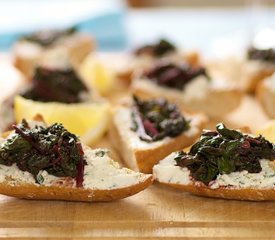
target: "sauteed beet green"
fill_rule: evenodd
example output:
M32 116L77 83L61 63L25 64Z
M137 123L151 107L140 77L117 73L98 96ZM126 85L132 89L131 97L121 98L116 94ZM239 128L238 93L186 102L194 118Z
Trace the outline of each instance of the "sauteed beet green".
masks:
M45 47L47 47L51 45L56 41L62 37L68 36L76 32L76 28L72 27L64 30L44 30L32 33L33 34L26 35L21 37L21 39L33 42Z
M255 60L261 60L266 62L275 63L275 49L271 48L267 49L259 49L252 47L248 49L248 54L247 52L248 59Z
M135 53L136 55L147 54L151 55L155 57L161 57L166 54L172 52L176 51L176 48L173 44L168 41L164 39L160 39L160 41L159 42L155 44L147 45L141 47L136 50Z
M38 173L42 170L46 170L49 174L60 177L70 177L75 178L77 187L82 187L83 178L84 164L83 150L78 138L73 134L69 132L60 124L55 124L48 127L38 126L34 128L30 128L27 122L24 119L21 124L13 125L15 133L11 135L0 146L0 164L10 166L15 163L20 170L29 172L33 175L37 183L43 183L43 177Z
M199 76L204 76L208 79L210 79L207 73L205 68L197 66L197 67L192 66L185 64L178 65L178 64L163 62L165 63L160 63L156 65L156 66L145 73L144 76L150 80L161 86L182 90L185 86L187 84L194 79Z
M226 128L224 124L220 123L216 127L216 131L207 131L202 134L200 140L193 145L189 153L186 153L182 151L178 152L176 158L175 156L176 165L182 167L187 167L191 172L192 177L196 180L208 184L210 181L215 180L218 174L227 174L238 171L246 170L250 173L259 173L262 169L259 160L264 159L272 160L275 159L275 146L271 143L261 136L257 137L253 137L242 133L238 131Z
M150 100L151 101L143 101L134 96L134 103L132 109L132 117L133 125L132 130L137 132L141 140L148 142L151 142L163 139L167 136L171 137L175 137L179 135L184 131L189 130L189 122L181 114L179 110L175 104L169 103L163 98Z
M48 102L57 101L55 102L70 103L77 103L82 101L80 94L82 92L88 92L87 88L80 79L77 75L73 69L50 69L43 67L37 67L33 78L32 83L28 89L23 93L21 94L23 97L37 101Z

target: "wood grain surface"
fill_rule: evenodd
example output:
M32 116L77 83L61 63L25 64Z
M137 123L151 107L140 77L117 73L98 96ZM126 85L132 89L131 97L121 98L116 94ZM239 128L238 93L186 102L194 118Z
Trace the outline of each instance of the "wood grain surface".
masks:
M258 202L223 200L199 197L167 188L155 183L150 188L132 197L119 201L107 203L81 203L58 201L38 201L17 199L0 195L0 238L13 239L116 239L245 239L275 239L275 202ZM213 120L209 123L208 127L213 128L218 121L223 121L230 127L250 126L254 131L268 120L255 100L250 96L246 96L238 109L226 118ZM111 147L106 136L97 146ZM115 158L119 159L118 155L113 152Z

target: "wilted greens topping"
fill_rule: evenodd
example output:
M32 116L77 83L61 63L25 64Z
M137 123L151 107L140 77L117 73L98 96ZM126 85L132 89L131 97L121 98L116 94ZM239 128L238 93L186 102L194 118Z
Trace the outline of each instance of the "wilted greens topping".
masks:
M156 66L145 73L144 76L150 80L161 86L165 86L165 87L178 89L182 90L185 86L188 83L192 80L199 76L205 76L208 80L209 78L206 72L206 69L201 67L195 67L185 64L177 65L173 63L160 63L156 65Z
M275 62L275 50L274 48L264 49L259 49L252 47L250 48L249 49L247 55L248 55L248 59L255 60L260 60L273 63Z
M50 69L43 67L37 67L32 82L28 90L23 93L22 96L28 99L31 99L36 101L49 102L53 101L65 103L77 103L82 101L80 93L89 91L85 85L84 85L73 69Z
M189 153L186 153L182 151L178 152L177 156L175 157L176 165L182 167L187 167L191 172L192 177L196 180L208 184L210 181L215 180L218 174L228 174L232 172L247 170L250 173L259 173L262 169L259 160L264 159L273 160L275 157L275 149L274 145L261 136L257 137L252 137L235 130L231 130L227 128L220 122L216 127L216 131L208 131L203 133L199 141L193 145Z
M132 130L137 132L141 140L148 142L151 142L163 139L167 136L171 137L175 137L179 135L184 131L189 130L189 122L181 114L179 110L175 104L169 103L163 98L150 100L151 101L142 101L136 97L134 97L134 104L132 108L132 114L133 126Z
M76 28L72 27L64 30L58 30L54 29L50 30L44 30L32 33L33 34L26 35L21 37L21 39L29 41L34 42L41 45L42 46L46 47L51 45L56 41L62 37L64 37L72 34L76 32Z
M164 39L160 39L156 44L146 45L139 48L135 51L135 54L138 55L147 54L156 57L160 57L168 53L176 51L176 47L171 43L168 41Z
M59 177L70 177L75 178L77 187L82 187L84 167L84 159L83 157L84 153L81 144L76 136L68 131L60 124L55 124L48 127L38 126L31 129L26 121L24 119L21 124L13 125L15 133L8 137L0 147L0 164L10 166L15 163L20 170L30 172L34 177L37 183L41 183L42 177L39 173L41 170L45 170L50 174Z

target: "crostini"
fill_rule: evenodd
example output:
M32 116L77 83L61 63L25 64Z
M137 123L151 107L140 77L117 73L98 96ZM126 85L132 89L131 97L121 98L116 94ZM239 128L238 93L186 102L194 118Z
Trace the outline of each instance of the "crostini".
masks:
M180 109L174 104L168 102L162 98L144 101L134 97L132 103L128 103L114 108L113 113L113 120L109 132L111 141L120 153L124 161L131 169L140 171L146 173L152 173L152 167L167 155L172 152L183 148L193 143L199 135L207 119L203 114L192 114Z
M242 92L228 82L217 79L211 79L205 68L200 66L194 66L183 63L177 63L164 61L160 61L149 69L143 72L137 73L131 87L133 94L145 99L153 97L164 97L175 103L193 111L201 111L206 113L209 117L218 118L227 114L234 110L239 106L242 96Z
M236 130L228 129L221 123L216 126L216 131L204 131L201 136L200 140L193 145L188 153L181 151L172 153L153 167L153 175L156 181L171 187L198 195L217 198L260 201L269 200L275 200L275 167L274 163L275 155L275 146L264 138L262 136L254 137Z
M0 113L2 120L0 124L0 132L7 129L15 122L14 109L14 98L17 94L27 99L28 99L40 102L58 102L66 104L75 103L88 102L92 100L92 94L75 71L67 60L66 55L63 55L64 51L53 51L53 53L48 52L47 57L41 59L39 66L35 67L31 82L27 84L18 91L14 93L1 104Z
M131 169L122 168L108 156L108 150L104 149L91 149L83 145L75 135L69 132L60 124L54 124L47 127L41 122L28 122L23 119L22 123L13 126L13 131L4 139L1 138L0 153L0 194L14 197L30 199L64 200L71 201L108 201L115 200L127 197L137 193L148 187L152 182L152 176L132 171Z
M98 56L100 61L104 62L105 67L114 73L114 75L128 85L132 81L134 72L138 71L142 69L146 69L159 60L162 59L169 61L180 62L178 63L186 62L192 65L198 65L200 62L200 57L198 52L194 50L186 51L188 50L183 51L178 48L172 43L165 39L160 39L154 43L141 46L137 48L130 52L116 53L99 53Z
M89 35L81 33L77 33L75 28L71 28L63 30L44 30L33 33L29 35L23 36L17 41L12 50L15 62L15 66L30 80L32 78L33 72L37 62L41 56L46 51L50 49L62 48L66 51L70 61L73 66L77 67L82 61L95 47L95 42Z

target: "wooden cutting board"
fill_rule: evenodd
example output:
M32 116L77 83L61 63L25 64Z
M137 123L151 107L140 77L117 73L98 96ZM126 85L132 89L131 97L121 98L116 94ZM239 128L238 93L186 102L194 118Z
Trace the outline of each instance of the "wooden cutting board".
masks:
M256 202L225 200L198 197L187 193L183 193L154 183L150 188L136 195L123 200L107 203L81 203L58 201L45 201L23 200L0 195L0 238L17 239L85 239L93 238L98 239L148 239L157 238L171 239L175 238L186 239L249 239L272 238L275 234L275 202ZM218 121L223 121L230 127L250 126L253 131L269 120L264 114L256 101L248 95L237 110L226 118L214 120L209 123L208 127L213 128ZM111 147L106 137L97 146ZM119 158L115 152L115 158Z

